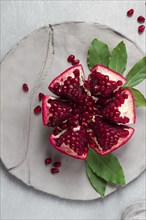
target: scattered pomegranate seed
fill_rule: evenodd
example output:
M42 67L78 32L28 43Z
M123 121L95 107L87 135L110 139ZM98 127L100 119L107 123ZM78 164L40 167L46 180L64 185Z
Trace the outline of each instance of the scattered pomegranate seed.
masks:
M144 23L145 22L145 18L143 16L139 16L137 19L138 22L140 23Z
M27 84L25 83L24 82L23 86L22 86L24 91L27 92L28 92L29 89Z
M61 167L61 162L55 162L54 165L54 167Z
M127 11L127 16L130 17L133 15L134 11L134 9L131 9Z
M46 160L45 158L45 164L47 165L51 163L52 161L52 159L51 158L47 158Z
M145 27L146 26L142 25L138 27L138 31L140 34L144 31Z
M51 171L52 175L53 174L59 173L59 169L55 168L52 168Z
M73 60L72 63L72 65L76 65L80 63L80 60Z
M34 113L37 114L41 112L41 106L36 106L34 110Z
M42 100L44 96L44 94L43 93L39 93L39 101L43 101Z
M67 59L68 62L74 62L72 61L76 58L75 57L74 55L70 55Z

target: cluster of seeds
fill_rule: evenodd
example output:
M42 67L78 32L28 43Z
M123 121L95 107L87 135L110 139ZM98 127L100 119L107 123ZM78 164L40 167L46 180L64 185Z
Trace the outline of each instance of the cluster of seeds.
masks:
M82 116L83 119L85 116L86 120L91 119L92 119L92 116L96 114L98 114L98 110L96 107L96 109L94 108L95 102L95 100L84 91L82 95L80 97L79 102L80 100L80 105L77 104L79 103L71 103L72 109L73 109L73 113L74 115L78 115L78 114ZM74 116L77 117L79 116Z
M101 111L101 113L103 117L108 119L114 122L121 123L125 124L129 122L129 118L125 116L123 117L119 116L121 115L121 112L119 110L119 106L120 108L123 103L124 105L125 100L128 99L128 95L126 93L122 93L122 90L117 91L119 92L115 92L114 97L114 99L104 108L105 109Z
M69 118L67 117L69 117L72 110L72 109L66 102L64 105L63 100L61 103L61 101L49 99L48 102L51 106L49 109L49 112L51 116L49 118L48 126L53 126L53 127L60 124L60 122L64 121L65 120Z
M69 76L65 79L62 78L62 82L61 84L57 82L54 84L53 88L53 92L58 95L60 95L65 98L72 99L73 101L73 99L77 100L82 95L83 89L80 85L79 78L80 71L77 69L76 68L73 72L73 77Z
M54 161L53 166L51 169L51 173L54 174L59 173L59 169L57 168L61 167L61 162L55 162ZM52 163L52 158L46 158L45 161L45 165L48 165Z
M115 124L111 124L113 125L111 126L102 120L101 118L97 117L96 118L96 123L94 125L93 129L98 142L103 150L107 150L111 148L113 146L117 144L119 139L127 137L129 135L129 131L125 129L124 130L124 126L119 126Z
M139 17L138 15L137 22L140 23L144 23L145 22L145 18L144 17L140 15ZM143 33L143 32L145 28L145 26L144 25L140 25L138 28L138 33L141 33L139 34ZM134 9L131 9L127 11L127 16L130 17L134 14Z
M120 86L122 85L122 81L118 80L117 82L110 80L108 76L107 75L103 75L99 72L94 71L90 76L90 86L91 90L90 88L92 95L93 95L97 97L101 96L105 97L109 97L113 92L115 90Z
M57 140L56 138L56 145L59 147L63 147L64 144L70 146L70 147L76 154L80 156L88 152L88 140L86 130L84 127L77 127L76 129L72 127L71 127L65 131Z

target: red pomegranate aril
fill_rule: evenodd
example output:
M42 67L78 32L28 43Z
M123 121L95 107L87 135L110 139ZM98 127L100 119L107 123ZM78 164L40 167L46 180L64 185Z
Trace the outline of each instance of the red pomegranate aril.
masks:
M51 171L52 175L53 174L59 173L59 169L55 168L52 168Z
M67 59L67 61L72 63L75 58L75 56L74 55L70 55Z
M93 138L95 136L93 132L88 132L88 136L91 138Z
M145 18L143 16L139 16L137 19L138 22L140 23L144 23L145 22Z
M43 101L42 100L44 96L44 94L43 93L39 93L39 101Z
M90 88L90 86L88 82L86 81L85 80L84 87L89 90Z
M91 148L94 148L96 144L93 140L89 140L91 141L89 143Z
M34 112L35 114L39 114L41 111L41 106L36 106L34 110Z
M78 60L73 60L72 63L72 65L76 65L80 63L80 60L76 59Z
M73 72L75 76L79 76L80 72L79 69L75 69Z
M46 158L45 161L46 166L47 165L51 163L52 162L52 158Z
M145 27L146 26L142 25L138 27L138 31L140 34L143 33L143 32L145 28Z
M122 84L122 81L118 80L117 82L118 86L122 86L123 82Z
M59 134L61 130L60 129L56 127L53 132L54 135L58 135Z
M124 102L124 98L122 96L118 98L120 99L119 100L122 105Z
M134 14L134 9L131 9L127 11L127 16L130 17Z
M59 168L57 167L61 167L61 162L54 162L53 166L54 164L54 167Z
M124 93L123 96L124 99L127 99L128 98L128 94Z
M27 84L25 82L22 87L23 87L24 92L28 92L29 88Z

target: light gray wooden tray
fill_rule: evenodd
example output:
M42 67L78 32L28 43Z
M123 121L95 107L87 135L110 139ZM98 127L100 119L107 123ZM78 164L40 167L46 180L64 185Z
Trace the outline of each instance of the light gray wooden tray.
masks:
M74 22L60 24L49 25L35 31L19 42L17 46L8 53L2 62L1 67L2 72L1 79L2 116L1 143L1 158L4 164L10 173L18 178L28 185L40 190L63 198L81 200L89 200L99 198L99 196L90 184L86 176L84 161L80 161L66 156L58 152L48 143L48 137L52 130L43 126L41 116L35 116L33 113L34 106L38 105L38 92L50 94L47 88L52 79L69 67L69 65L66 60L69 54L75 54L80 60L83 65L87 77L89 71L87 65L87 51L92 39L97 38L107 43L112 50L119 42L123 40L127 46L128 58L127 71L141 58L144 56L135 43L113 30L107 27L92 23ZM137 109L137 120L135 126L135 133L131 140L125 145L114 153L119 159L124 169L127 184L138 176L145 168L145 128L144 109ZM44 159L50 155L54 160L58 160L62 161L62 166L58 175L54 175L50 174L50 170L51 166L45 167ZM25 81L28 83L30 90L26 95L22 90L22 85ZM107 186L106 195L118 189L113 186ZM144 82L137 87L144 93Z

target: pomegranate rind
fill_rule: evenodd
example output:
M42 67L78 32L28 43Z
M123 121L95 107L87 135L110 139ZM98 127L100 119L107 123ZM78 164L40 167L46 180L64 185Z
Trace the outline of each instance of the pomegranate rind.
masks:
M54 84L57 83L59 83L61 86L62 84L67 78L68 77L70 76L74 78L74 74L73 71L77 69L80 71L80 80L82 80L82 82L79 83L82 85L83 85L83 81L84 79L85 77L83 68L81 64L77 65L74 66L69 68L62 73L51 82L49 86L49 90L56 95L57 95L59 94L55 94L54 90L53 87L54 89Z
M125 130L128 130L129 132L128 136L125 138L119 138L118 142L115 146L114 144L113 147L111 149L104 151L100 148L98 143L96 139L94 139L95 144L96 143L95 147L89 146L90 147L95 150L98 154L103 155L103 156L112 152L119 148L119 147L124 145L124 144L128 142L128 141L132 136L135 130L134 128L127 126L126 125Z
M129 118L129 122L125 124L134 124L136 121L136 110L135 106L134 97L130 89L126 88L127 89L123 89L122 92L123 93L124 93L128 95L128 99L125 99L125 103L120 107L118 108L121 113L121 116L125 116Z
M49 99L50 99L50 96L44 95L42 102L42 117L43 123L46 127L48 123L49 112L49 109L47 104ZM56 99L52 97L51 97L51 99Z
M53 134L52 133L49 137L49 140L51 144L54 148L62 153L74 158L82 160L86 160L87 156L87 153L82 154L81 156L79 155L71 149L68 145L62 144L61 147L58 147L56 144L56 142Z
M95 71L100 72L101 74L109 76L109 79L114 81L117 82L118 80L122 81L123 84L122 85L117 88L119 88L126 83L126 79L120 74L119 73L108 68L102 65L96 64L98 65L96 65L92 68L91 73Z

